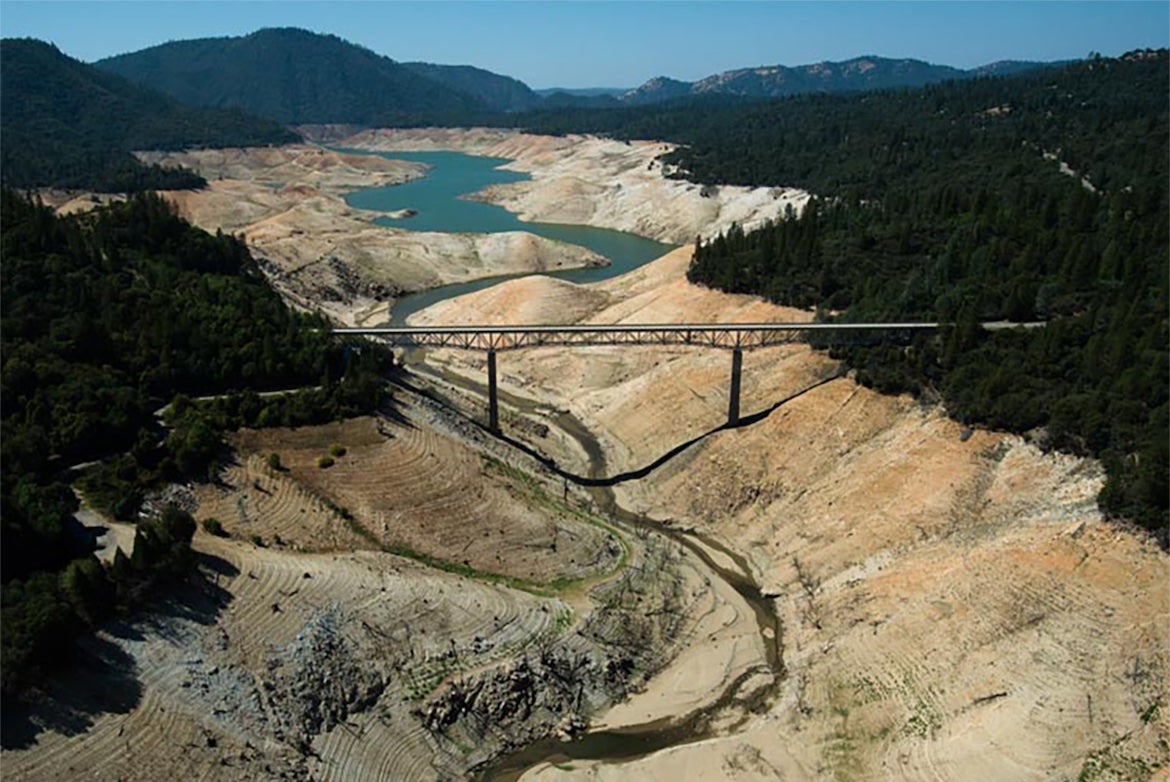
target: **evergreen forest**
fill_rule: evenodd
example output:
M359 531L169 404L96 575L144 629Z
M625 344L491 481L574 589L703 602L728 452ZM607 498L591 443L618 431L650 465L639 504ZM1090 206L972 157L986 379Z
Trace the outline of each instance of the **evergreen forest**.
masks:
M368 412L381 405L389 353L364 344L360 351L334 342L320 317L291 312L268 285L242 241L229 236L213 236L182 221L162 198L148 194L84 215L63 217L6 189L0 193L0 287L5 305L0 320L0 392L4 401L0 429L0 498L3 526L0 661L4 698L27 692L44 672L69 654L71 637L114 612L134 609L156 585L181 576L193 561L188 549L195 522L173 508L154 518L137 517L145 493L163 482L208 478L225 451L219 432L228 427L319 423ZM80 486L90 501L120 520L139 521L132 557L118 557L108 569L92 555L92 544L73 517L79 503L70 484L80 470ZM261 391L307 387L307 391L262 397ZM167 427L158 417L167 407Z
M78 188L106 192L133 192L148 189L179 189L203 187L204 179L190 170L145 165L130 153L136 150L242 146L290 143L300 137L271 121L258 119L236 109L190 107L160 93L67 57L50 44L30 39L3 39L0 43L0 133L4 138L0 154L0 178L6 186L21 188L46 187Z

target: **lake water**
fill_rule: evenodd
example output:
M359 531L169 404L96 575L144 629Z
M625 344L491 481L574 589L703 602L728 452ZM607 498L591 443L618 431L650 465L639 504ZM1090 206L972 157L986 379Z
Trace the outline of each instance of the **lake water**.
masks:
M452 152L407 152L369 153L364 150L340 150L349 153L376 154L389 159L413 161L432 166L425 177L401 185L360 190L346 196L346 202L357 208L385 212L411 209L418 213L405 219L379 218L374 223L407 230L453 233L489 233L523 231L587 248L611 261L609 266L547 273L552 276L578 283L596 282L628 272L670 251L674 247L633 234L594 227L521 221L502 207L459 198L490 185L520 181L530 178L525 174L499 169L508 159L481 157ZM402 325L409 315L444 299L483 289L510 277L526 275L509 275L442 287L402 297L394 303L390 325Z

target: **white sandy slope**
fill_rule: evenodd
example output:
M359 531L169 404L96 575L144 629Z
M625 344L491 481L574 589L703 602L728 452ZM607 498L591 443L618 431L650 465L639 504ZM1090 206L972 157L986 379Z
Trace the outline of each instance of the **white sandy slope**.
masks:
M504 130L478 129L380 129L360 132L338 143L350 148L384 151L425 150L450 150L513 160L503 168L528 173L532 180L488 187L476 197L515 212L521 220L596 226L630 232L675 245L693 243L698 235L707 237L727 230L733 222L748 228L781 216L790 205L798 213L810 196L795 188L726 186L707 189L681 179L668 179L658 158L674 146L654 141L622 142L590 136L549 137Z
M426 166L367 155L338 153L305 144L279 147L141 154L147 162L190 167L209 180L208 188L196 191L175 191L164 194L184 217L205 230L240 235L260 261L274 286L288 299L302 308L320 310L342 325L359 325L384 321L394 298L401 294L489 276L603 265L607 261L594 252L520 231L495 234L423 233L373 224L383 214L349 207L340 194L359 188L389 186L422 176Z

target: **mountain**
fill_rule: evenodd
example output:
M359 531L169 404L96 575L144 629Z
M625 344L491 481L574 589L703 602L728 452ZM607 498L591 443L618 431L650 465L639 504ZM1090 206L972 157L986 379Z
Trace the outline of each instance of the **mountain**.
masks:
M691 94L694 84L661 76L652 79L640 86L626 92L619 97L622 102L634 105L661 102Z
M716 94L763 99L806 93L824 93L918 87L949 80L1010 75L1054 64L1014 61L1003 61L967 71L912 59L894 59L866 56L840 62L828 62L792 67L778 65L730 70L692 83L658 77L620 96L623 102L634 105L658 103L689 95Z
M472 66L455 66L416 62L401 64L406 68L421 76L476 98L492 110L508 112L529 110L542 104L541 97L519 80Z
M17 187L58 186L114 191L202 185L202 179L189 172L145 167L130 154L131 150L261 145L294 141L298 137L276 124L235 111L187 107L166 96L68 57L48 43L31 39L4 39L0 41L0 174L5 185Z
M285 124L346 123L364 125L390 124L453 115L472 115L486 111L486 105L475 97L423 76L402 64L332 35L324 35L293 28L263 29L246 36L174 41L140 51L100 60L95 66L166 93L183 102L203 106L236 107Z

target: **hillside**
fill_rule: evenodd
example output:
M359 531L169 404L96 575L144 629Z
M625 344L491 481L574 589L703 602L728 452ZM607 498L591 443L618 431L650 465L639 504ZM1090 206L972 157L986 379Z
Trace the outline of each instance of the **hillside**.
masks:
M853 350L849 358L866 382L884 390L943 395L953 414L965 421L1033 435L1046 446L1102 458L1110 476L1101 497L1103 510L1145 525L1167 542L1167 308L1170 249L1167 143L1170 135L1166 50L1080 64L1041 75L930 87L920 92L794 100L741 113L732 133L717 119L703 129L689 128L697 143L673 158L702 179L738 183L769 181L803 184L822 197L800 216L748 235L736 230L699 247L690 279L728 291L762 294L777 302L857 319L924 319L958 323L959 328L944 341L920 344L911 355L880 349ZM997 319L1047 322L1046 328L979 339L971 324Z
M156 89L186 103L202 106L236 107L285 124L332 124L382 125L455 115L463 117L486 111L486 106L474 97L424 77L389 58L330 35L321 35L293 28L263 29L246 36L176 41L98 61L94 66Z
M644 467L683 443L693 443L643 476L620 481L613 490L621 508L683 531L744 562L780 615L784 677L775 693L750 718L721 713L715 734L633 760L548 758L522 780L822 780L1144 779L1168 763L1165 677L1170 559L1149 540L1105 524L1094 500L1104 477L1094 460L1043 451L1021 437L967 427L948 419L942 406L861 388L826 353L791 344L744 352L742 411L762 416L750 425L726 430L729 353L684 347L543 348L499 354L503 430L576 474L615 476ZM784 322L811 316L755 298L705 289L685 280L691 248L682 248L630 274L587 287L539 278L512 280L417 313L415 325L514 324L551 316L561 323ZM607 727L632 714L650 720L668 682L682 690L704 667L668 669L660 683L603 717ZM426 362L478 384L486 376L482 354L430 350ZM568 409L588 436L557 437L555 424ZM601 458L579 447L592 441ZM468 412L481 415L482 398Z
M81 481L90 502L122 520L134 519L145 491L160 483L204 477L223 449L215 430L257 421L290 424L332 420L357 411L368 412L381 398L381 383L362 386L360 367L382 359L369 347L358 360L342 363L343 349L322 332L321 318L292 313L268 285L241 240L202 232L179 219L162 199L150 193L90 214L63 218L6 190L0 191L3 299L0 387L3 399L0 505L3 509L3 698L23 694L51 664L68 657L71 637L113 611L139 603L144 595L124 571L107 574L98 567L73 516L78 501L64 481L69 466L107 458ZM170 429L159 428L155 412L178 395L220 394L241 389L212 420L181 404L173 405ZM258 391L315 385L303 394L261 400Z
M493 111L507 112L529 110L542 104L542 98L521 81L476 67L465 65L454 66L411 61L402 65L423 77L474 97Z
M0 42L0 131L3 135L0 169L5 185L20 187L51 186L117 191L155 187L172 188L199 186L203 180L189 172L166 171L141 165L129 154L131 150L262 145L292 141L297 136L273 123L256 119L238 111L191 108L163 95L68 57L50 44L30 39L5 39Z

